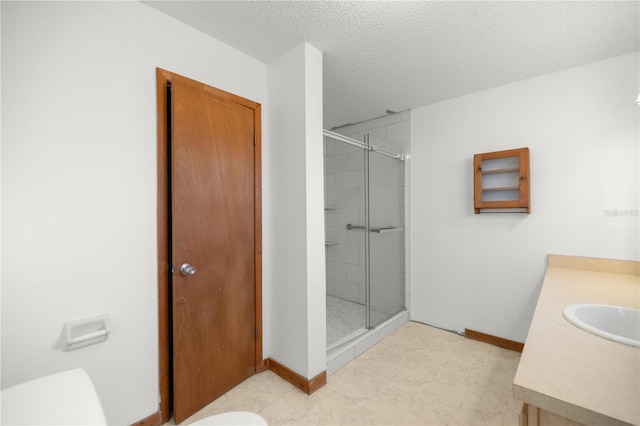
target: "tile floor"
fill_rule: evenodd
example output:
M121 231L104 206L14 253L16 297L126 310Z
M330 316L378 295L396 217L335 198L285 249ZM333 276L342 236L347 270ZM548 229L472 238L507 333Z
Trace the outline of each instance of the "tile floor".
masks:
M310 396L305 394L269 371L253 376L186 420L183 425L207 416L226 411L243 410L256 412L266 419L269 425L436 425L517 425L521 404L512 398L512 383L520 357L517 353L467 339L452 333L410 321L346 366L329 376L327 385Z
M361 304L356 303L330 295L326 295L326 313L327 323L326 327L327 339L327 348L344 337L357 330L365 326L365 306Z

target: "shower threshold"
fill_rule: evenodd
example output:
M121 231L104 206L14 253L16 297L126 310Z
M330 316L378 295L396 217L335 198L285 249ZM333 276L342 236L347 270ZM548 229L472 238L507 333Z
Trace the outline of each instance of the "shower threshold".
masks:
M358 329L331 344L327 348L327 353L349 342L359 336L367 332L368 330L365 326Z
M409 321L409 312L405 309L372 329L361 328L346 336L328 347L327 354L327 363L326 374L330 375L360 355L397 329Z

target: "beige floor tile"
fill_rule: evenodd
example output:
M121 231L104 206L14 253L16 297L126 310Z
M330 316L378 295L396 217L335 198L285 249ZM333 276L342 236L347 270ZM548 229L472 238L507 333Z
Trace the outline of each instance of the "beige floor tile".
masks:
M428 426L451 425L517 425L521 404L512 398L512 384L521 354L463 338L459 335L410 321L356 359L329 377L327 385L312 395L308 396L270 371L252 377L185 421L186 424L209 415L227 411L244 410L256 412L266 419L270 426L285 425L423 425Z
M270 425L277 425L300 424L304 422L300 419L306 415L313 402L310 402L312 397L305 394L296 388L294 392L290 392L283 395L271 404L258 412Z
M422 425L447 425L451 424L455 416L456 410L448 405L440 403L431 395L420 390L411 397L408 411L420 419Z
M468 390L469 386L465 381L463 377L451 375L447 372L443 372L435 377L433 381L424 386L424 390L425 396L441 405L453 410L457 410L460 406L464 397Z

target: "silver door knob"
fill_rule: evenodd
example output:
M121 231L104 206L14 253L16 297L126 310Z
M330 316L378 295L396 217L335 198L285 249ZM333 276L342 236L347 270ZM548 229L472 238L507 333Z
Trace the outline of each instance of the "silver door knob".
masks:
M185 263L181 265L180 270L181 274L186 275L194 275L196 272L196 268L191 265L187 263Z

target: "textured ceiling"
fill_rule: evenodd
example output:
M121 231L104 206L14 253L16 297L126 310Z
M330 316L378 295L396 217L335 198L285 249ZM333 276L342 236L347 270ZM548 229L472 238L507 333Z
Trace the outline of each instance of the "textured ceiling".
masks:
M265 63L269 63L302 42L308 42L324 53L324 127L329 128L385 115L387 110L401 111L543 74L568 68L638 50L640 35L640 1L523 1L372 1L147 1L143 2Z

